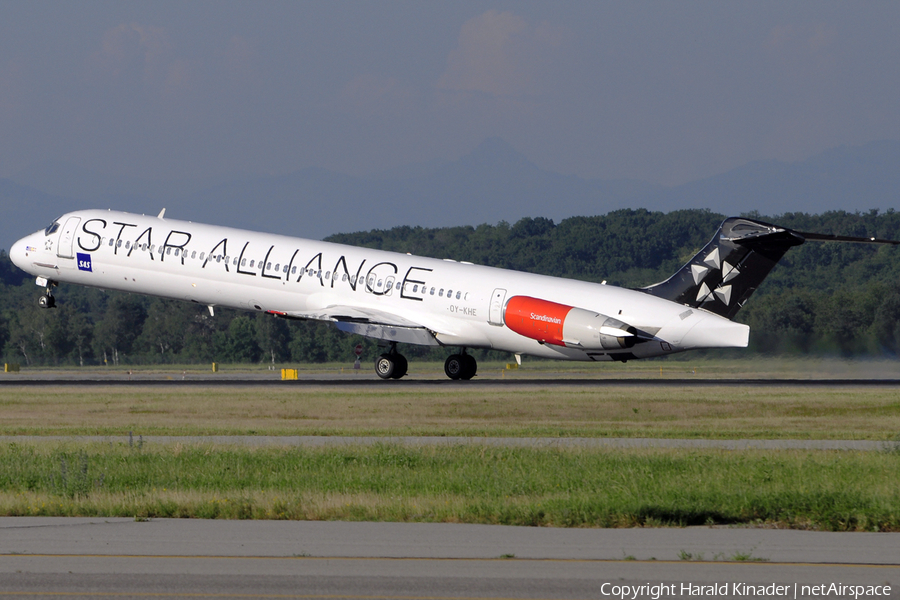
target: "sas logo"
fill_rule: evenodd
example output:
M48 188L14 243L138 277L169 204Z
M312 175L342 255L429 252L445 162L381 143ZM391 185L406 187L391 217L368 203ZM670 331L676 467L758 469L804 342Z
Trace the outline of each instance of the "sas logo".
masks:
M89 254L81 253L77 253L77 259L78 269L84 271L92 272L92 266L91 257Z

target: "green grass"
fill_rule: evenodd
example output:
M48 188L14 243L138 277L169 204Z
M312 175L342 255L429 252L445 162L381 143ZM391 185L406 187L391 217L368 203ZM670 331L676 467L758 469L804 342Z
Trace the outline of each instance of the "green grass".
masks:
M630 437L736 439L849 439L890 440L900 432L900 403L897 388L885 386L775 387L654 386L508 385L500 386L424 385L413 382L384 386L378 382L368 386L339 387L314 385L258 386L146 386L97 385L64 387L10 386L0 387L0 435L125 435L129 431L144 435L374 435L606 437Z
M535 449L466 446L441 448L386 445L338 448L242 448L202 445L150 446L50 444L0 445L0 515L30 515L300 519L490 523L516 525L579 527L610 527L742 524L843 531L900 531L900 452L869 452L775 451Z

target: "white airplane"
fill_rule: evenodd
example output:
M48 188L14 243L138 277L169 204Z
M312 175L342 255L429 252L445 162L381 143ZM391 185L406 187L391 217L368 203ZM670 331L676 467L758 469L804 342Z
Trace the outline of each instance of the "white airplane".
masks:
M207 306L212 316L216 306L268 313L281 318L332 321L340 330L382 340L390 348L375 360L375 371L382 379L401 378L407 373L407 361L397 350L397 343L461 348L446 359L444 372L452 379L472 379L478 368L467 348L495 349L521 355L581 361L624 361L704 348L747 347L750 327L730 320L787 250L809 239L900 244L894 241L803 233L745 218L726 218L714 237L692 260L666 281L645 288L632 289L443 260L169 219L163 210L157 217L102 210L75 211L56 219L46 229L22 238L11 247L10 258L18 267L35 276L37 284L47 289L38 304L46 309L55 306L54 287L63 282L188 301Z

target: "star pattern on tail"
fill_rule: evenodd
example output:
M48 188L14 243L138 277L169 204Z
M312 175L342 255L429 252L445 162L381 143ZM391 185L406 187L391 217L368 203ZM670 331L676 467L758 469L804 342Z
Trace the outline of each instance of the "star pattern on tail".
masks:
M727 306L731 303L733 286L727 283L733 280L741 274L737 266L729 262L727 252L717 246L704 257L700 263L691 265L691 272L695 285L699 285L695 301L701 304L718 300ZM707 283L709 276L716 271L720 271L721 279L717 286L711 289Z

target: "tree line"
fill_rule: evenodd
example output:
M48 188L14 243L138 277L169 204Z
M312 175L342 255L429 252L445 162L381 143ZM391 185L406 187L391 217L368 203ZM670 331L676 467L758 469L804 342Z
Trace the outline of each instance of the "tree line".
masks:
M35 304L41 290L0 251L0 345L4 361L32 365L252 363L292 363L353 362L355 345L364 344L366 360L376 354L377 341L343 334L328 323L284 320L263 314L217 309L215 316L196 304L66 285L59 290L58 308L44 311ZM546 218L526 218L514 223L444 228L405 227L330 236L328 241L461 261L637 288L663 280L689 260L711 237L725 216L704 210L684 210L667 213L621 209L601 216L568 218L557 224ZM900 247L810 242L789 251L735 319L751 326L750 352L858 356L900 353ZM864 213L786 214L773 219L754 214L748 215L801 231L900 239L900 213L871 211ZM403 350L409 358L443 359L447 350L407 346ZM506 359L505 353L479 353L480 358Z

